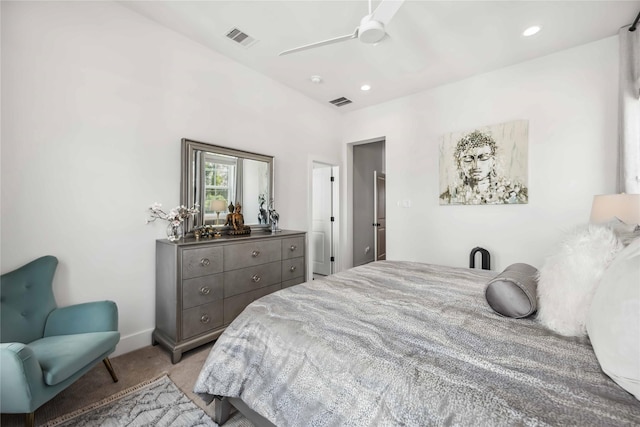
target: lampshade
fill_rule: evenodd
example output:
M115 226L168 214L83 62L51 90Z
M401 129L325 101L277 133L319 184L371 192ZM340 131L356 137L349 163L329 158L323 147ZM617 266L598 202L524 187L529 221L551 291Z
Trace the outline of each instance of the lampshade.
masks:
M640 194L623 194L599 195L594 196L590 219L590 223L604 223L616 218L628 224L640 224Z
M212 199L210 203L210 210L214 212L221 212L226 211L227 207L227 203L226 200L222 199Z

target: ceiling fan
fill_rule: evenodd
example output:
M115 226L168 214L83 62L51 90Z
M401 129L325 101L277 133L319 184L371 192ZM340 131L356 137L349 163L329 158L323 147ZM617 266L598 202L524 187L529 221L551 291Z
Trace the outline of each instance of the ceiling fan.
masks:
M369 14L362 18L359 25L352 34L337 37L301 46L281 52L279 56L285 55L330 44L341 42L357 38L362 42L368 44L372 44L380 42L386 35L385 27L391 20L405 0L383 0L378 6L373 13L371 12L372 6L372 0L369 0Z

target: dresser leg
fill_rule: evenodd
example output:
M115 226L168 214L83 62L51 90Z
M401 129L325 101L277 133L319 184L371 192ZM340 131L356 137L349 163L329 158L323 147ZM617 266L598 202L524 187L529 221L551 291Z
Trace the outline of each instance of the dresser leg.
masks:
M182 356L182 352L179 352L176 351L172 352L172 364L176 364L181 360Z

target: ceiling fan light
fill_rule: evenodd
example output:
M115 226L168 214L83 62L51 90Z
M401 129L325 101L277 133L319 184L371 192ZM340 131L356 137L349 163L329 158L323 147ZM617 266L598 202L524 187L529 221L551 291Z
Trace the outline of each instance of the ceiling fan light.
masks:
M541 27L537 26L531 26L524 30L523 35L523 36L527 37L532 36L538 33L541 29Z
M369 44L373 44L378 42L383 39L386 33L385 30L384 25L380 22L371 19L371 15L367 15L362 19L359 27L358 36L359 40L365 43Z

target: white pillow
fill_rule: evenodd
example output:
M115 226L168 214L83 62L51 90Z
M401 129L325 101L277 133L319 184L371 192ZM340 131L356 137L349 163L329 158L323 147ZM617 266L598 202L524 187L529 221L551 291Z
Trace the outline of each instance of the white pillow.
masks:
M636 239L619 254L604 274L592 300L591 306L588 313L587 326L588 333L597 358L603 371L618 384L640 400L640 239Z
M623 247L613 230L605 226L589 224L578 227L568 233L558 247L557 252L546 259L539 273L537 290L538 300L538 321L553 331L566 336L586 336L586 321L588 309L595 289L602 275L614 257Z

